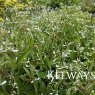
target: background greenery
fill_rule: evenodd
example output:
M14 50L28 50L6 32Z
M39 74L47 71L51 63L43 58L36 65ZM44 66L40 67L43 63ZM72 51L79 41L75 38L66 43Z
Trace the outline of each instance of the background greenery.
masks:
M94 72L95 70L95 20L91 13L88 12L94 12L94 1L88 0L80 1L82 2L75 0L70 1L64 0L46 0L32 0L32 2L33 3L27 3L31 1L23 1L25 0L19 1L14 1L17 3L13 3L15 2L11 0L11 5L10 3L6 4L4 0L0 0L0 8L2 9L1 13L0 32L0 95L56 95L95 95L95 79L92 80L88 78L89 79L82 79L84 80L78 79L70 79L66 76L67 79L58 80L54 79L53 82L52 80L47 78L48 70L53 70L55 75L55 71L59 68L56 67L64 67L66 64L69 68L68 69L64 68L62 70L64 73L65 71L72 72L70 71L77 72L83 71L90 72ZM1 5L2 2L2 7Z

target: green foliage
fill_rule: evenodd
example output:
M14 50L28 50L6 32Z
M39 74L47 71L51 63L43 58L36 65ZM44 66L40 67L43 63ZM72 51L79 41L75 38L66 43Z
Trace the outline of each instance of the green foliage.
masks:
M33 3L38 5L42 5L49 6L53 8L57 8L60 7L61 4L66 5L72 5L80 3L79 2L79 0L38 0L40 1L36 0L33 0Z
M22 11L20 10L16 10L12 9L6 10L5 11L4 21L0 22L1 25L0 30L0 94L3 95L50 95L50 93L54 95L58 94L59 95L94 95L95 93L95 81L88 78L88 79L68 79L68 76L64 76L67 78L65 79L57 79L51 80L53 79L48 79L47 74L48 76L48 70L53 70L53 75L55 74L58 69L58 67L63 67L62 71L64 72L68 71L69 72L73 71L78 72L82 71L93 72L95 71L95 65L94 67L95 59L95 28L91 21L91 16L92 15L87 12L82 12L80 7L75 5L71 6L66 6L66 5L61 7L61 9L57 10L52 10L44 9L39 11L33 12L32 9L28 8ZM69 68L64 68L66 64Z
M95 11L95 0L83 0L85 1L81 1L80 4L82 8L83 11L87 11L91 12Z
M0 0L0 17L2 17L3 19L5 12L5 10L13 8L16 10L23 10L24 8L28 6L28 7L31 6L32 1L30 0Z

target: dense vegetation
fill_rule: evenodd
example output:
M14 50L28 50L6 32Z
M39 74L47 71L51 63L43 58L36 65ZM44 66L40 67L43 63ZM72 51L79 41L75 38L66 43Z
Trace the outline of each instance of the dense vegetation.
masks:
M0 95L95 95L95 39L95 17L91 15L94 12L95 4L94 0L84 0L84 2L80 0L70 0L72 1L64 0L31 0L17 0L1 0L2 7L0 3L0 11L1 9L0 16L1 14L0 23ZM72 73L70 72L79 74L80 72L87 72L87 76L83 73L83 77L75 75L75 78L70 78L65 72ZM64 73L65 78L61 78L61 73L59 73L60 79L57 79L55 75L57 70ZM49 79L49 71L53 71L51 76ZM5 1L12 1L6 5Z

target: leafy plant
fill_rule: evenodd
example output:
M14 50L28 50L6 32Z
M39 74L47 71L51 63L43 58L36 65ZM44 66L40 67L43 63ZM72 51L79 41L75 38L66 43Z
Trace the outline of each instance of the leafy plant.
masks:
M77 74L74 79L67 75L72 72L72 73L76 72L78 75L81 71L86 72L94 72L95 70L94 61L95 63L95 28L93 24L91 22L91 16L92 15L87 12L83 12L81 11L81 7L76 5L68 6L66 5L61 7L61 9L55 10L48 10L48 8L44 8L41 10L37 11L33 11L30 7L23 10L16 10L12 8L5 10L4 18L5 18L0 24L2 25L0 28L0 83L0 94L3 95L51 95L57 95L55 94L62 95L94 95L95 93L95 84L94 79L90 79L91 75L89 75L86 80L86 78L81 79L81 77L77 79ZM58 72L64 72L64 77L66 78L57 79L55 75L56 75L56 70L60 70ZM55 77L50 77L48 74L49 71L53 71L52 74ZM62 74L61 73L58 75L60 76Z

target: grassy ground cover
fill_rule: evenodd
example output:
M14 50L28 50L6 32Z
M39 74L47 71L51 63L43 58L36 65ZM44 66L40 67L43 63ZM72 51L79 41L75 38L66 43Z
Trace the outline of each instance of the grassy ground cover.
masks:
M27 7L23 10L19 10L12 8L7 8L4 12L3 19L0 23L0 95L95 95L95 79L94 75L95 67L94 62L95 64L95 23L94 18L89 12L85 12L81 11L81 7L77 5L71 5L69 6L65 5L58 9L52 9L48 7L43 6L42 9L37 7L33 8L34 7ZM69 73L75 73L76 71L75 77L71 75L71 78L68 74ZM60 71L58 74L59 78L56 78L56 70ZM51 70L52 72L52 76L48 77ZM62 73L60 73L60 72L64 72L64 78L62 77ZM60 70L58 69L61 68ZM81 75L83 76L78 76Z

